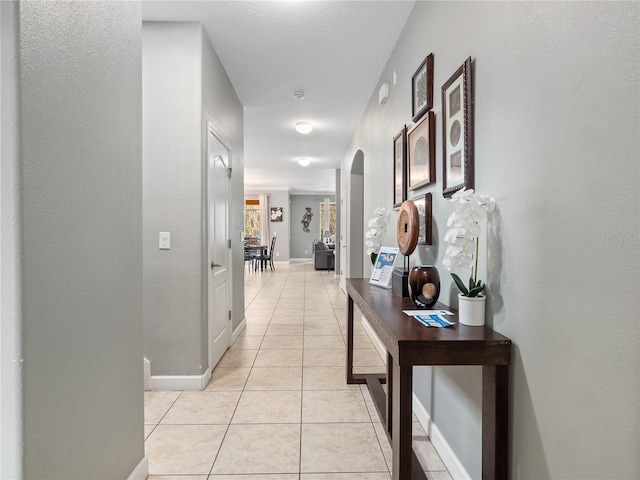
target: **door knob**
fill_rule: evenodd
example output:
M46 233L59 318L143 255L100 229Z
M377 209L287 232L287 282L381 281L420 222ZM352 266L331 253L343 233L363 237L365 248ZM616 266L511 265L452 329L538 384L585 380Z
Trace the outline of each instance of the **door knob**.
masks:
M222 265L213 262L212 260L211 265L211 269L216 268L214 267L219 267Z

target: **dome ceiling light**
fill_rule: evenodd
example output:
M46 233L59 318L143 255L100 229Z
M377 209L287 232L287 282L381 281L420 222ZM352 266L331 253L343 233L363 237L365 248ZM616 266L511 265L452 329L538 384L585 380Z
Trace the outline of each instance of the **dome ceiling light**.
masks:
M305 167L310 165L310 160L308 159L300 159L299 161L298 159L298 164Z
M312 127L310 123L306 122L297 122L295 128L297 132L303 134L307 134L311 132L312 131Z
M293 93L293 97L298 100L300 100L304 99L305 95L303 91L296 91Z

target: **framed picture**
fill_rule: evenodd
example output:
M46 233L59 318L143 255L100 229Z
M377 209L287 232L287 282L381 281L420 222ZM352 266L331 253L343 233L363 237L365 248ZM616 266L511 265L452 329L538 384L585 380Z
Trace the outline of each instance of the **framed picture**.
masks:
M426 194L412 199L417 208L419 217L419 227L420 227L418 239L418 244L425 245L432 245L433 240L432 235L432 193L426 193Z
M433 92L434 62L433 55L431 52L425 59L418 68L412 77L412 120L415 122L424 115L424 113L433 107Z
M413 190L418 188L435 182L435 120L433 111L429 111L426 115L407 132L408 178L408 190Z
M376 262L372 270L369 283L384 288L391 288L391 283L394 264L399 252L398 247L388 247L382 246L376 259Z
M271 222L282 222L283 220L283 207L270 207L270 216Z
M402 203L406 200L407 196L406 163L406 135L407 129L405 125L401 131L393 138L394 162L394 170L393 174L394 182L394 196L393 201L394 209L398 209Z
M443 135L443 197L449 197L462 188L474 188L474 163L473 148L474 144L473 131L473 112L471 58L470 56L464 63L442 87Z

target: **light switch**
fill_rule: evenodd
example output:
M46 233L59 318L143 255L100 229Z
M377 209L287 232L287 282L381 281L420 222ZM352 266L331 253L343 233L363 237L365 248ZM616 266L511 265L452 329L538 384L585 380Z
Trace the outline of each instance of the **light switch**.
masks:
M159 232L159 249L170 249L170 232Z

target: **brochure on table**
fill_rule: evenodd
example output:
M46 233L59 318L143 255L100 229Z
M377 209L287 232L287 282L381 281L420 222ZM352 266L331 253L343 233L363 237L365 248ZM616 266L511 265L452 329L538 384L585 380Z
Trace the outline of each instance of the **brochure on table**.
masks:
M394 264L396 259L398 256L399 249L396 247L381 247L371 274L370 280L370 284L385 288L391 288L391 282Z

